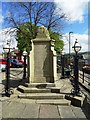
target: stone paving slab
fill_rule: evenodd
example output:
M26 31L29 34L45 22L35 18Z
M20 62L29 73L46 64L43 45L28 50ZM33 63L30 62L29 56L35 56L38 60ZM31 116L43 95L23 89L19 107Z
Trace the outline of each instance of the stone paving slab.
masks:
M83 105L82 112L84 112L85 116L89 119L90 119L90 104L89 103L87 104L84 106Z
M20 103L13 101L4 102L6 101L2 102L2 114L3 118L23 118L27 119L32 118L37 118L41 120L40 118L42 118L42 120L45 118L56 118L54 119L59 118L57 119L66 118L81 118L79 119L83 118L81 119L85 118L85 120L87 120L85 114L84 114L82 109L77 107L72 106L68 106L52 105L45 105L41 104L27 103Z
M76 118L76 117L71 108L72 107L66 106L58 106L59 111L61 119L62 118Z
M74 111L73 112L77 118L85 118L86 120L86 117L84 113L83 112L80 107L71 106L73 107L70 108Z
M0 102L0 120L1 120L2 116L2 102Z
M40 105L32 104L27 105L29 104L25 104L25 108L23 112L21 117L24 118L33 118L31 119L35 118L38 118L39 109Z
M31 100L31 101L23 99L21 100L16 98L12 99L14 98L11 99L11 96L8 100L6 97L3 97L3 102L2 100L3 105L2 106L3 108L2 113L4 114L2 114L4 118L8 118L9 116L10 115L15 117L12 118L21 117L22 115L22 113L24 118L26 113L27 115L28 116L27 119L28 120L28 118L29 116L32 120L30 113L27 111L31 111L30 110L34 111L35 110L32 110L33 109L33 105L30 106L30 104L35 104L36 107L36 102ZM51 120L49 119L53 120L54 119L52 119L54 114L57 114L55 115L60 117L59 118L57 117L58 118L54 120L57 120L57 119L59 120L64 117L65 117L66 119L65 114L67 114L67 110L71 112L70 113L72 114L67 115L67 118L69 118L69 115L71 115L70 118L74 118L74 114L76 118L79 118L80 116L80 120L82 116L82 120L84 117L85 119L86 120L85 115L87 114L83 114L86 112L81 110L83 109L76 107L77 108L73 109L72 106L67 106L68 107L67 109L62 107L67 107L65 106L61 106L55 105L56 107L54 107L55 110L51 110L52 111L56 112L55 113L51 112L53 113L48 120ZM61 89L62 93L68 93L72 91L70 91L72 86L71 85L69 81L69 79L65 79L63 80L58 80L56 83L57 87L59 87ZM34 109L35 109L36 113L36 116L40 117L39 116L40 115L42 115L41 116L40 120L41 120L42 117L42 120L44 120L43 118L44 110L47 110L44 112L47 112L48 111L45 106L49 106L47 105L45 105L39 104L39 110L37 106L36 109L35 108L35 106ZM17 95L21 93L18 93L17 89L14 94ZM64 112L61 112L61 108L62 110ZM88 112L88 114L89 116L90 114L89 114L90 112ZM40 114L40 109L41 109L41 113ZM37 114L37 109L38 111L38 115ZM12 103L11 105L10 107L10 103ZM51 108L53 109L52 107L50 107L50 110ZM54 111L57 111L58 111L58 115L57 112ZM14 110L16 109L17 111ZM51 106L53 105L49 105ZM9 105L9 109L8 107ZM47 108L49 109L49 107ZM57 110L55 109L57 108ZM39 118L37 119L39 120ZM5 98L7 99L4 99ZM11 112L13 113L10 113ZM15 112L15 115L14 114Z
M16 102L12 103L14 102L9 102L11 103L7 104L8 105L4 107L2 104L2 116L5 118L21 118L22 117L22 113L23 113L25 108L25 104L19 104L21 103L17 104ZM4 103L3 102L3 104L4 104Z
M71 84L70 80L67 78L63 79L60 79L56 81L55 82L56 87L60 88L60 93L64 93L62 94L66 93L64 94L70 94L71 92L71 90L73 87Z
M39 118L60 118L58 111L57 106L53 105L41 105L40 107Z

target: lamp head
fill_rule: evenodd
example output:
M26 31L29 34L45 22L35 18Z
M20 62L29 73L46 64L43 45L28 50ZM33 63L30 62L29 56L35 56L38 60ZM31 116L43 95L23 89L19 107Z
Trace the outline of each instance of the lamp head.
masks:
M23 55L23 56L27 56L26 48L25 50L24 48Z
M9 44L7 43L3 48L3 49L7 54L9 51Z
M72 31L68 33L70 34L74 32L72 32Z
M73 47L71 48L74 48L75 53L78 53L81 49L81 47L77 40L76 38L76 40Z

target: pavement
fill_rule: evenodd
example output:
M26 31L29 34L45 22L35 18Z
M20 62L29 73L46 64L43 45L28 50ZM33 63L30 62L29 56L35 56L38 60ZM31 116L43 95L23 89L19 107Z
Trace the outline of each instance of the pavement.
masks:
M3 102L2 105L2 117L5 118L12 118L10 119L17 118L15 119L20 118L26 118L25 120L36 118L40 119L41 117L42 119L46 118L50 119L50 118L60 120L62 118L82 118L87 119L85 114L84 114L82 109L78 107L71 106L67 106L51 105L36 104L30 103L21 103L10 101L12 102L8 101L7 102Z
M4 96L0 98L0 106L2 111L0 111L0 118L5 119L11 120L14 119L23 119L27 120L32 119L42 119L47 118L49 120L51 118L52 120L57 118L57 120L60 120L62 118L75 118L79 119L83 118L89 120L90 118L90 111L88 107L90 107L87 104L83 107L76 107L72 105L68 106L53 105L41 104L37 104L31 99L23 99L17 98L17 94L18 96L20 93L17 89L18 85L24 84L25 82L25 80L19 79L12 79L10 83L12 90L14 94L13 94L9 97ZM59 80L55 81L56 87L59 87L62 94L67 94L71 93L71 91L73 87L71 83L69 78L61 79L60 78L60 74L58 74L58 79ZM20 75L21 77L22 79L22 75ZM4 82L3 83L4 85Z

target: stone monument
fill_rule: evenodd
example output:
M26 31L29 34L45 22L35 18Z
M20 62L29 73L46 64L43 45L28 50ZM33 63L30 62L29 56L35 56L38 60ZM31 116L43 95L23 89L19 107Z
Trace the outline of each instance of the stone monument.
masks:
M56 51L54 49L54 44L53 46L54 40L51 40L49 34L48 30L43 26L42 26L38 28L38 30L36 38L31 40L32 44L32 50L30 52L30 70L29 83L54 83L54 82L57 78L57 66Z

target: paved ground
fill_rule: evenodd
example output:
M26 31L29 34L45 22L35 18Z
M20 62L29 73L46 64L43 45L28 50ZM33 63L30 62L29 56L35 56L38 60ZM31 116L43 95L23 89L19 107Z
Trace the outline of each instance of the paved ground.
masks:
M57 119L64 118L86 118L85 114L84 114L82 109L78 107L68 106L51 105L49 105L36 104L30 103L21 103L13 101L9 102L11 101L5 101L7 102L2 102L2 114L3 118L59 118Z
M54 105L50 105L36 104L33 100L29 100L21 99L17 98L17 94L19 94L19 93L16 89L18 85L22 84L26 81L20 81L20 80L22 77L22 75L18 76L13 76L14 78L10 81L11 85L11 86L14 90L14 94L9 98L5 97L6 96L2 97L1 96L0 103L1 110L0 113L0 119L1 117L4 118L11 118L11 120L14 118L16 118L16 119L17 120L17 118L22 118L20 119L25 118L25 120L32 118L36 118L41 119L46 118L50 119L51 118L58 118L56 119L60 120L60 118L83 118L87 119L90 118L90 115L88 105L85 106L85 107L81 108L77 107L70 105L72 106L64 106ZM56 86L61 88L60 89L61 93L66 93L66 94L71 92L72 86L69 79L58 79L56 82ZM2 79L6 78L4 73L0 73L0 76L2 76L1 80ZM0 91L3 87L2 82L0 82ZM13 74L15 75L20 73L20 70L17 74L14 70L14 72ZM3 79L3 83L4 85L5 81ZM20 78L18 79L14 79L17 78ZM86 109L85 108L86 106Z

